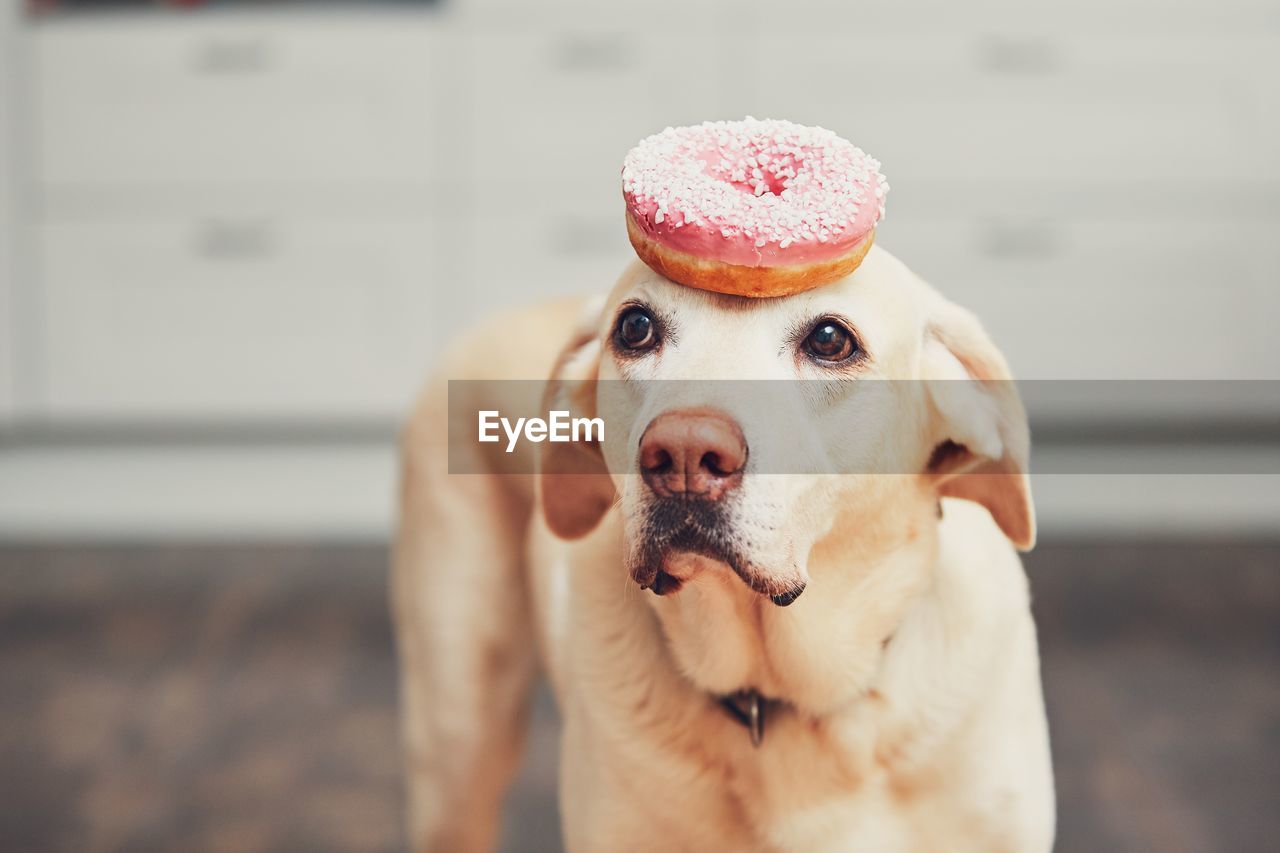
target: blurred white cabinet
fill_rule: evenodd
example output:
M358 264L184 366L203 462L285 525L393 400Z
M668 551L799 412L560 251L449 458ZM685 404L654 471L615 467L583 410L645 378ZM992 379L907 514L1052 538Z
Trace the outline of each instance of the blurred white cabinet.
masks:
M358 415L394 418L404 410L425 367L427 351L437 336L431 299L437 229L431 220L383 222L305 219L239 220L229 218L170 222L48 223L39 228L38 253L44 281L45 398L48 414L54 418L197 419L213 421L270 417Z
M16 246L17 242L16 190L18 166L15 154L17 131L14 115L16 98L19 88L17 77L18 66L14 58L17 41L17 11L9 3L0 12L0 429L13 419L16 407L16 373L17 357L15 334L17 329L16 306L17 274Z
M587 29L581 27L521 33L485 32L472 36L468 76L472 94L470 123L474 139L473 178L477 183L519 188L506 199L509 206L527 206L529 195L559 195L587 201L593 188L608 187L617 208L622 157L640 138L674 125L696 123L716 114L721 99L716 52L707 48L715 37L707 33L651 33L618 25Z
M591 0L457 0L439 12L366 10L355 3L321 11L92 14L51 18L27 27L32 196L36 211L31 363L41 415L55 419L393 417L421 378L424 362L448 334L491 309L564 293L603 291L633 258L623 230L618 173L623 155L639 138L670 125L755 114L830 126L881 158L894 188L880 242L986 320L1021 375L1041 377L1275 377L1280 353L1266 322L1277 313L1274 185L1280 181L1280 0L1083 0L1076 4L1031 0L921 1L896 4L755 0L653 0L645 9Z
M627 238L621 211L612 216L588 214L578 206L561 202L539 207L535 215L519 211L482 215L474 220L467 249L473 261L472 273L479 284L479 304L493 304L493 299L504 305L526 304L535 299L558 295L607 293L634 255Z
M16 283L0 236L0 427L15 413L42 423L227 425L398 420L442 341L486 313L561 293L603 292L634 257L624 235L618 171L628 148L666 126L754 114L829 126L881 158L894 190L878 241L982 318L1023 378L1276 378L1280 367L1276 184L1280 183L1280 0L907 0L897 3L755 0L447 0L436 9L381 3L214 4L192 13L140 7L20 20L20 2L0 3L0 233L21 226L28 279ZM0 535L73 530L100 534L383 531L394 470L389 446L93 448L0 447ZM1133 523L1135 506L1159 529L1274 528L1274 510L1251 483L1207 514L1201 486L1136 498L1088 479L1072 480L1084 525ZM6 171L21 178L21 223L6 223ZM1042 477L1036 489L1047 526L1064 515Z
M15 373L16 369L16 355L14 345L14 332L15 328L13 300L11 291L12 278L7 274L0 274L0 429L11 422L15 415L16 405ZM1 257L4 249L0 249Z
M1280 248L1274 240L1275 225L1267 222L1206 222L1186 231L1175 221L1134 221L1121 218L1083 215L1077 218L1042 221L1001 218L899 218L885 225L883 242L949 296L977 313L1008 357L1017 376L1028 379L1275 379L1280 368L1280 340L1270 331L1280 313Z
M757 46L775 58L777 69L760 77L759 96L763 114L799 115L802 122L827 124L883 159L891 182L965 183L982 192L1039 183L1180 183L1188 186L1187 214L1196 213L1195 189L1220 182L1273 181L1280 177L1280 163L1274 156L1274 101L1264 93L1280 52L1280 31L1253 35L1166 37L1124 37L1060 34L1003 36L987 33L935 35L870 33L785 35L759 32Z
M287 422L313 418L389 422L403 414L439 337L436 300L446 227L439 214L453 205L460 168L448 158L454 130L447 125L450 63L437 16L422 10L311 10L293 12L99 14L50 18L28 26L34 150L33 194L41 214L32 225L32 252L39 275L39 309L32 318L40 373L39 416L54 422Z
M871 5L822 0L796 0L782 16L768 0L758 0L754 52L770 60L753 78L757 113L830 126L882 159L893 190L878 241L984 320L1020 376L1040 378L1275 378L1280 376L1280 345L1269 327L1280 312L1280 265L1273 189L1280 178L1280 29L1280 1L1231 0L1209 5L1182 0L1085 0L1073 4L1035 0L977 0L973 3L919 2Z
M228 182L267 183L369 181L433 181L446 173L439 142L448 130L440 126L438 40L433 27L371 18L318 23L312 18L173 16L157 14L116 19L94 17L34 27L32 70L38 104L39 178L46 183L164 183L185 187Z
M17 356L15 342L16 325L14 289L14 270L11 246L7 244L11 226L5 215L0 214L0 228L6 229L0 236L0 429L12 421L16 408L16 384ZM3 202L4 188L0 186L0 202Z
M727 66L727 48L734 36L732 4L718 0L654 0L640 15L630 4L556 0L547 3L459 2L458 38L463 46L459 131L469 139L468 184L474 201L466 221L466 270L474 289L447 294L451 315L471 320L494 304L519 304L553 295L606 291L634 255L625 237L619 176L624 155L639 139L668 127L716 118L741 89Z
M777 0L750 0L742 6L753 10L758 25L778 34L819 33L838 35L869 33L888 36L906 34L965 35L977 32L1095 34L1129 34L1208 35L1252 33L1274 28L1280 5L1276 0L1217 0L1212 4L1194 0L1077 0L1068 4L1057 0L969 0L961 5L949 0L907 0L897 3L864 4L835 0L787 0L785 15Z

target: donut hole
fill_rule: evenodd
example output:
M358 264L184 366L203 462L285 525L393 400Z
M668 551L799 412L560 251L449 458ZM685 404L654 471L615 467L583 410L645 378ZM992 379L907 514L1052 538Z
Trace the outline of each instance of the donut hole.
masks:
M781 195L782 191L788 187L789 180L765 169L763 179L765 193L775 195ZM743 187L754 193L756 188L753 186Z
M737 171L727 176L719 175L738 190L751 195L779 195L788 188L790 181L789 177L772 171L768 168L761 168L761 177L755 178L748 169L745 179L740 178L741 172ZM757 187L763 184L763 192L757 192Z
M800 160L791 153L784 154L759 147L755 147L730 157L721 149L705 150L696 155L702 160L705 173L716 180L729 184L740 191L754 196L769 195L779 196L790 187L801 168Z

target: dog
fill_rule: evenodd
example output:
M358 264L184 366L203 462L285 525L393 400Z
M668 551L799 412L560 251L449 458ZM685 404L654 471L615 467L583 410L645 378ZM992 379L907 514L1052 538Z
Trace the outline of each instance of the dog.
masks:
M529 691L541 666L550 682L563 720L559 793L565 848L570 851L1048 851L1053 843L1055 814L1050 751L1027 583L1017 552L1034 545L1026 416L1004 359L973 315L948 301L886 251L876 246L854 274L828 286L778 299L744 299L679 287L635 261L605 299L565 301L490 319L456 343L403 430L401 516L393 558L392 601L399 649L411 845L418 850L485 851L495 843L503 795L521 757ZM487 391L515 379L544 379L546 405L585 416L608 414L603 441L501 447L461 442L449 412L499 408ZM794 398L789 410L748 404L722 389L746 377ZM765 470L761 447L771 442L812 466ZM450 395L445 379L464 379L472 381Z

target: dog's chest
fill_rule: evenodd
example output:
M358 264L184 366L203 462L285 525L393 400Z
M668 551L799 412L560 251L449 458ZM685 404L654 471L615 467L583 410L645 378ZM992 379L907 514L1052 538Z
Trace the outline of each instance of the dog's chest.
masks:
M712 839L742 850L865 850L924 849L918 843L933 832L915 817L922 811L939 816L938 801L943 792L919 774L896 771L876 728L873 711L838 723L809 721L790 711L774 709L762 744L752 747L747 731L734 721L711 712L684 734L635 732L639 747L620 763L629 768L623 775L629 789L661 791L662 816L644 827L641 840L648 850L659 835L665 849L696 849ZM602 798L610 795L602 789L594 792Z
M785 838L804 838L809 849L815 849L822 835L840 825L864 825L869 818L881 822L891 804L882 796L890 777L877 756L879 724L873 709L861 709L840 720L814 721L786 708L772 708L765 736L758 748L733 750L727 789L750 817L762 841L775 845Z

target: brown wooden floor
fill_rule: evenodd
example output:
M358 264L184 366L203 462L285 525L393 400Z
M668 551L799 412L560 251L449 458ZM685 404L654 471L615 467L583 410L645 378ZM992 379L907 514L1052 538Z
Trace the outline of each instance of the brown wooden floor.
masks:
M0 548L0 851L393 850L402 845L393 658L385 605L385 552L376 548L292 547L198 548ZM1280 834L1280 544L1118 545L1044 545L1028 559L1039 618L1059 791L1059 851L1271 851ZM556 850L554 714L541 698L529 761L510 802L505 851Z

